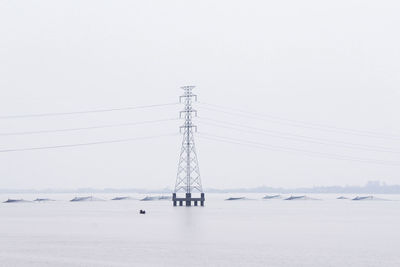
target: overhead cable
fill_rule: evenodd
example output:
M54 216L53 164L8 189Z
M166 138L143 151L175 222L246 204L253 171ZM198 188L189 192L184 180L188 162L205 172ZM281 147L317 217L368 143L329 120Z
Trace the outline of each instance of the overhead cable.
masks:
M168 134L151 136L132 138L120 139L101 141L92 142L84 143L66 144L50 146L46 146L32 147L24 148L6 149L0 150L0 153L15 152L29 151L38 150L54 149L67 148L75 147L88 146L104 144L119 143L134 141L150 139L172 136L178 136L177 132L172 134Z
M102 125L83 127L70 128L58 129L40 130L36 131L30 131L12 132L8 132L0 133L0 136L9 136L26 135L39 134L48 133L69 132L73 131L90 130L108 128L130 126L148 124L163 122L169 121L173 121L180 120L177 118L171 118L169 119L152 120L146 121L132 122L128 123L112 124Z
M171 106L179 104L179 102L176 102L172 103L156 104L150 105L134 106L117 108L101 109L85 110L81 111L63 112L40 113L32 114L12 115L0 116L0 119L16 119L20 118L41 117L56 116L75 115L79 114L98 113L108 112L119 111L132 110L141 109L154 108L156 107Z
M384 133L353 129L332 126L300 121L296 120L288 119L275 116L246 111L238 109L230 108L218 105L201 102L197 102L204 106L201 108L208 110L230 115L239 116L255 119L267 121L269 122L287 125L296 127L319 130L319 131L334 132L344 134L348 134L360 136L379 138L391 139L400 140L400 135Z
M304 154L310 156L314 157L334 159L339 160L360 162L394 166L400 166L400 162L394 161L378 160L365 158L361 158L343 155L330 153L312 151L300 149L281 146L267 144L251 141L241 139L231 138L225 136L221 136L204 133L197 133L200 138L208 139L221 142L229 143L251 147L254 147L268 150L281 151L287 151Z
M201 123L221 128L231 129L236 131L259 134L278 138L283 139L312 143L324 145L331 145L353 149L357 149L362 150L379 152L396 153L400 153L400 152L389 148L367 145L353 143L347 142L337 141L321 138L306 136L277 131L248 126L249 125L243 125L209 118L199 117L200 120L206 120Z

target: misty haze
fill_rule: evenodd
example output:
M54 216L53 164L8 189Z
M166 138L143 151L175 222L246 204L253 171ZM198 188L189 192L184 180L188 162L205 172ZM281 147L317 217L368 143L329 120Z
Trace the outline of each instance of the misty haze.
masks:
M0 0L0 266L361 266L399 266L400 225L400 125L397 118L400 113L400 4L395 0L281 1L143 1L52 1Z

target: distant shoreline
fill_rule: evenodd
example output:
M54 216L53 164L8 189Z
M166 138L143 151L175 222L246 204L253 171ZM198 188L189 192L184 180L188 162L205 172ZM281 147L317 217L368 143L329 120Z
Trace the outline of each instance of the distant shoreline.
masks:
M378 181L371 181L363 186L319 186L313 187L291 188L272 187L264 186L249 188L239 188L225 189L207 188L203 191L207 193L280 193L284 194L301 193L310 193L323 194L327 193L340 194L400 194L400 185L387 185ZM119 188L106 188L102 189L92 188L64 189L59 189L0 189L0 194L15 193L13 194L26 193L44 193L48 194L77 193L120 193L157 194L169 194L173 192L172 188L156 189L126 188L125 189Z

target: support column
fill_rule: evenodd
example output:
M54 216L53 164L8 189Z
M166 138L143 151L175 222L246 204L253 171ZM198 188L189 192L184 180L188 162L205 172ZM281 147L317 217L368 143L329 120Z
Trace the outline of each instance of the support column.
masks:
M191 206L191 193L186 193L186 206Z
M176 193L173 193L173 197L172 198L173 202L173 206L177 206L176 195Z

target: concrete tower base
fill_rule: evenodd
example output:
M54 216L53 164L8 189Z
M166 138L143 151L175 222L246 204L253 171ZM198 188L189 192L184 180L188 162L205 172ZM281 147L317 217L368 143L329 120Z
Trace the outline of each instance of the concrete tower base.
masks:
M172 199L173 203L173 206L177 206L178 202L179 204L179 206L183 206L183 203L185 203L185 206L192 206L192 202L194 206L198 206L199 201L200 202L200 206L204 206L205 198L205 194L203 193L200 194L200 198L193 198L191 195L191 193L186 193L186 196L183 198L177 198L176 193L173 193Z

